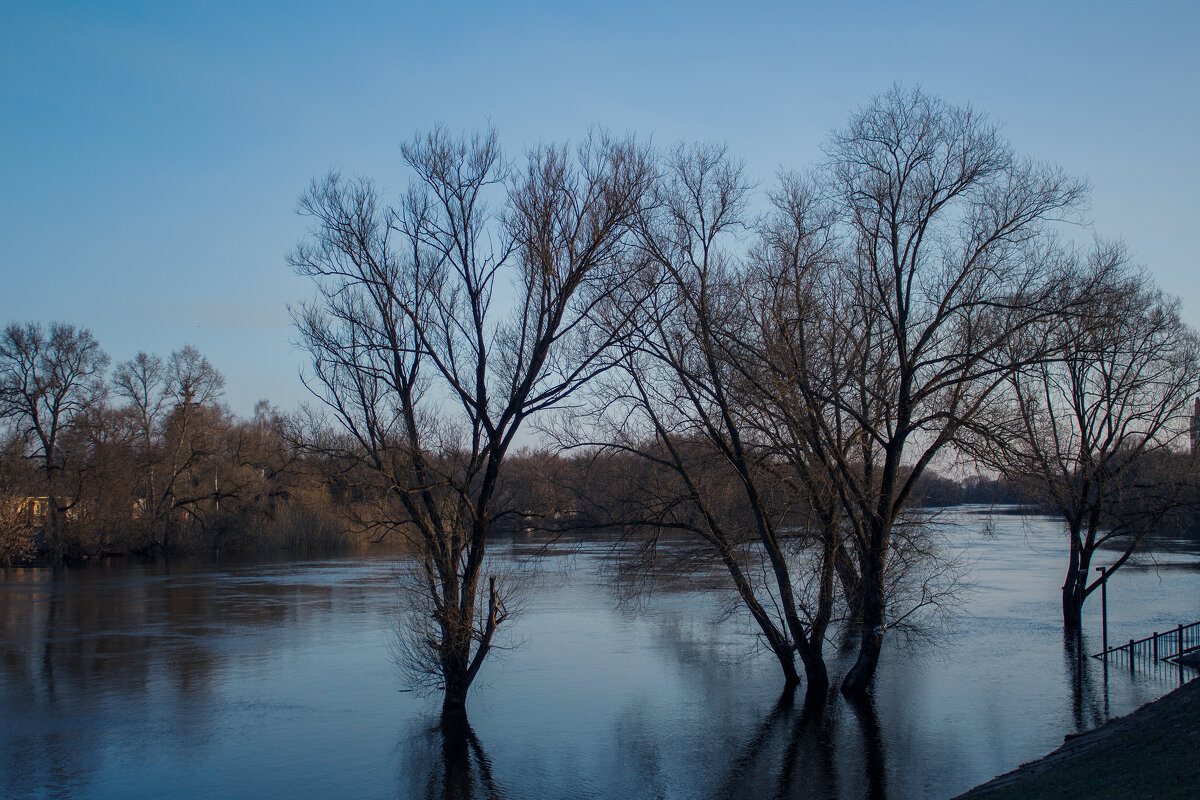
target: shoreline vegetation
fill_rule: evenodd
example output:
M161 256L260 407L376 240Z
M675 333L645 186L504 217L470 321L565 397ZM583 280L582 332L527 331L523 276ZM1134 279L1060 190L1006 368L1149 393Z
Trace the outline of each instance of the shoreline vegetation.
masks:
M291 451L282 432L275 442L274 462L288 465L269 477L260 474L259 486L230 486L231 481L216 477L228 487L219 495L200 492L185 500L175 499L173 512L152 521L144 517L136 483L87 487L75 497L60 500L66 507L59 548L48 547L46 498L12 492L12 487L24 482L12 459L5 464L8 493L0 492L0 528L0 566L51 566L111 558L159 559L173 555L286 552L298 554L341 553L372 545L403 546L404 538L373 523L369 504L353 486L349 474L335 474ZM523 451L512 457L512 472L517 478L507 486L509 503L520 506L492 523L492 534L530 533L559 534L612 528L596 516L595 506L605 500L588 483L589 469L595 469L595 458L575 459L544 451ZM1041 513L1003 480L973 475L962 481L933 473L923 476L914 507L990 506L997 513ZM225 475L237 466L228 463L226 471L209 466L210 474ZM260 425L260 419L245 423L233 422L233 427ZM277 429L287 422L274 420Z
M1193 798L1200 786L1200 761L1195 757L1200 750L1200 680L1193 680L1126 716L1111 720L1098 728L1067 738L1058 749L958 796L953 800L1069 800L1073 798L1099 800L1131 798Z
M216 408L203 450L192 444L187 467L176 468L175 489L161 492L158 509L148 512L147 485L153 478L137 469L148 457L132 452L97 451L77 461L74 494L60 498L57 545L51 544L48 497L38 495L37 474L10 449L0 451L0 566L50 566L119 558L159 559L171 556L284 552L301 555L345 553L375 544L403 548L406 536L380 521L375 499L352 469L312 456L289 429L296 421L281 417L263 403L252 421L237 420L224 408ZM609 506L617 500L610 485L631 467L619 458L590 454L578 457L541 450L523 450L513 455L503 488L505 512L493 518L489 535L586 533L630 535L611 525ZM911 505L916 509L982 506L1002 514L1049 513L998 477L972 476L957 479L928 471L920 480Z

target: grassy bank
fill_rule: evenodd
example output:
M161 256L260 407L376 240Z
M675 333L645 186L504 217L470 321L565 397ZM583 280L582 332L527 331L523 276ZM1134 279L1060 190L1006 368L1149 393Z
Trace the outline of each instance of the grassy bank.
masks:
M1025 765L972 790L955 800L1070 800L1074 798L1097 800L1136 798L1200 798L1200 680L1193 680L1168 695L1102 727L1067 740L1059 749L1039 760Z

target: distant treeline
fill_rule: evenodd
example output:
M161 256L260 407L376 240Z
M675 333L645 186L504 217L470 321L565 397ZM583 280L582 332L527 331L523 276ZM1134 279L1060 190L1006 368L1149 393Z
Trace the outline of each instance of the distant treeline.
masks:
M345 433L310 417L288 416L261 400L250 419L239 418L221 403L225 378L205 357L189 345L163 358L145 352L112 368L89 331L58 324L11 324L4 333L2 354L6 397L0 441L0 564L121 555L246 550L329 551L395 538L381 507L390 487L379 485L363 454L356 458ZM645 460L603 450L562 453L525 449L510 456L491 526L496 531L572 531L653 527L657 518L638 505L638 491L669 479L669 470L655 471ZM927 470L919 479L910 506L1019 505L1054 513L1033 486L1022 490L1002 477L978 475L955 477ZM1147 467L1128 477L1127 507L1160 476L1190 474L1190 458L1180 455L1157 458L1188 462ZM1190 491L1162 526L1200 536L1197 491ZM783 513L803 514L812 504L798 492L775 500Z
M163 358L144 352L108 371L109 360L89 331L56 324L10 324L0 339L0 563L80 559L107 555L282 548L301 550L340 548L352 543L348 522L349 492L339 467L303 450L289 434L287 420L264 401L249 420L236 417L221 402L225 379L194 347L185 347Z
M385 541L391 532L374 509L389 488L371 483L372 472L358 459L347 459L346 435L311 419L289 418L262 400L250 419L239 418L221 403L225 379L206 357L189 345L164 358L143 352L109 370L109 361L89 331L58 324L11 324L3 334L4 427L0 435L0 563L82 559L113 555L276 549L303 551L343 549L367 541ZM503 478L500 510L491 523L496 530L567 530L628 527L629 486L647 480L642 461L611 454L566 454L526 450L514 455ZM943 506L1018 502L1021 498L1003 479L974 476L959 480L931 473L922 478L915 504Z

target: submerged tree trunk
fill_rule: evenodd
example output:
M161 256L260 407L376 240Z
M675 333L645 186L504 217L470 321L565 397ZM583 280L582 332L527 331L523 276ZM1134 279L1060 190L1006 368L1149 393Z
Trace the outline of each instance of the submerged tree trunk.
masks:
M1069 572L1062 588L1062 599L1063 621L1065 628L1074 629L1081 628L1082 622L1083 586L1077 571Z
M822 555L820 567L818 596L816 613L810 623L808 635L808 646L801 651L808 683L806 704L816 702L827 694L830 683L828 669L823 656L823 647L825 635L832 618L835 593L836 560L843 550L839 535L838 519L835 511L831 509L822 522Z
M1091 554L1082 544L1080 530L1073 525L1069 531L1071 546L1068 568L1062 588L1062 606L1064 627L1072 630L1080 628L1082 624L1082 607L1085 596L1088 569Z
M468 676L465 659L451 656L443 660L442 667L444 683L443 714L465 714L466 700L471 681Z
M873 558L866 561L862 583L861 604L862 616L859 628L859 656L842 683L842 693L849 694L865 692L872 681L878 664L885 628L886 599L882 572Z

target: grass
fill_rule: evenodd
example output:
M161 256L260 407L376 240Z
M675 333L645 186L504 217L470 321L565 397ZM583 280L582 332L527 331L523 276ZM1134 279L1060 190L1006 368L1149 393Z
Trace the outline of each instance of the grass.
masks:
M962 800L1073 800L1098 800L1134 798L1157 799L1200 797L1200 680L1193 680L1168 695L1098 729L1073 738L1051 754L961 795Z

